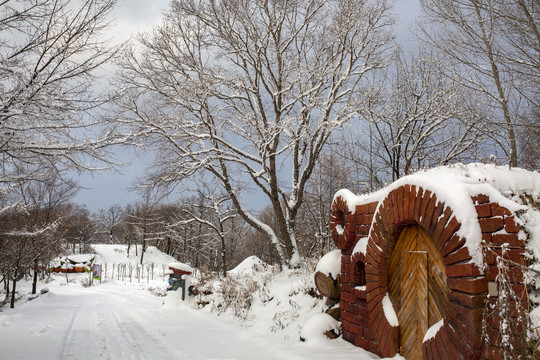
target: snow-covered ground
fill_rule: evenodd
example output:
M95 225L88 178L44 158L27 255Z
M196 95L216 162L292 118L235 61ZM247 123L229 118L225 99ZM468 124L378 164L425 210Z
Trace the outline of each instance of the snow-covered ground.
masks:
M218 316L214 313L193 309L190 305L163 306L163 297L156 296L136 286L129 286L109 281L89 287L83 287L79 281L61 282L65 278L58 274L58 279L48 284L49 292L16 308L0 312L0 358L7 359L232 359L327 359L339 354L339 359L377 359L379 358L340 339L302 343L296 338L285 339L279 334L264 330L264 326L246 325L230 316ZM76 273L72 277L85 276Z
M320 315L323 301L305 293L312 287L312 273L299 270L287 270L280 272L266 265L255 257L251 257L235 268L227 279L194 279L193 283L203 291L211 290L212 294L189 296L184 303L179 298L180 292L171 292L164 298L167 277L155 276L153 280L131 281L108 277L101 283L95 281L93 286L88 286L90 273L52 274L48 280L38 284L38 291L46 287L49 291L28 302L31 281L20 281L17 288L22 297L15 309L6 309L0 313L0 359L268 359L329 359L339 354L340 359L368 360L378 357L341 339L331 340L315 333L320 323L315 315ZM94 245L97 263L130 263L131 257L126 259L126 252L114 245ZM158 268L164 268L171 259L157 250L149 252L146 258ZM314 334L305 342L299 341L301 328L310 322L313 326L309 331Z

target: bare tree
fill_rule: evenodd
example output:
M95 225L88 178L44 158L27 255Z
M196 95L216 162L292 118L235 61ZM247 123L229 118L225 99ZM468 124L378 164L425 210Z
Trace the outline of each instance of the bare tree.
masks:
M518 0L512 1L494 0L486 4L487 10L497 15L498 36L500 36L503 43L497 50L502 61L508 65L513 74L514 85L517 91L537 110L540 106L540 4L535 0Z
M479 125L486 115L482 112L474 92L468 91L449 78L438 72L443 60L431 52L422 51L410 55L410 60L406 60L403 55L399 56L392 71L386 75L385 81L378 82L370 89L359 93L362 118L367 121L368 136L356 136L352 148L357 153L367 152L372 158L368 171L373 174L378 184L395 180L420 168L447 164L453 161L463 161L476 157L476 149L485 136Z
M305 200L299 212L298 225L298 233L300 252L302 256L321 256L334 248L329 227L329 215L333 197L338 190L344 188L359 190L358 185L354 180L354 172L353 163L345 156L350 146L343 146L344 142L340 140L333 140L324 150L306 186L305 195Z
M125 96L119 103L125 121L131 123L159 149L154 170L148 180L155 185L174 185L197 172L204 172L212 176L230 196L239 216L273 243L283 264L295 264L299 261L296 234L296 218L304 197L304 189L322 150L332 132L347 122L356 112L353 94L367 72L386 66L392 37L390 31L392 22L388 14L389 6L386 0L358 1L354 0L266 1L228 0L212 1L174 0L162 25L149 34L140 35L141 55L132 50L121 64L120 82ZM245 204L241 188L255 189L265 195L279 224L275 230L255 216Z
M121 206L117 204L111 206L105 210L100 210L98 217L100 223L107 235L107 241L112 244L114 243L118 243L122 233L122 221L124 217L124 212Z
M144 189L142 193L144 200L126 209L124 222L127 227L128 245L128 257L129 255L129 245L132 240L131 237L135 237L136 253L137 257L137 243L141 243L142 247L140 257L140 264L143 265L144 255L150 243L154 243L164 238L166 231L166 222L158 210L158 204L152 196L150 189Z
M182 211L188 216L187 219L178 221L173 225L185 225L194 222L201 224L212 232L218 239L220 245L221 271L225 278L227 275L228 256L226 246L226 237L228 232L226 227L227 223L236 218L236 212L230 207L230 197L225 194L215 194L212 188L209 192L198 190L200 202L188 207L182 207ZM198 211L192 211L192 208L196 208ZM209 187L204 187L205 190Z
M115 4L117 0L84 0L80 6L75 6L67 0L42 0L38 1L0 1L0 148L1 168L0 183L5 186L27 179L37 179L47 177L45 170L60 172L65 169L88 170L96 167L88 158L107 162L105 147L122 141L112 128L105 130L105 123L98 115L98 111L108 99L92 92L96 71L115 56L119 48L111 48L100 36L108 24L106 17Z
M62 215L58 230L66 244L66 247L74 252L84 253L87 249L88 245L95 240L99 231L98 223L93 220L88 209L84 206L77 204L70 203L63 205L59 211Z
M528 107L532 103L538 106L538 81L540 74L539 62L540 36L538 30L538 2L534 0L505 1L493 0L421 0L422 7L428 18L435 27L424 28L423 38L432 45L444 52L453 62L443 72L455 79L464 87L475 91L483 96L492 111L493 121L484 123L508 158L510 166L518 166L518 159L516 135L516 126L520 125L523 114L529 111ZM536 82L532 92L527 89ZM504 129L504 135L500 136L500 129Z
M36 293L37 287L39 267L44 265L54 257L58 255L61 247L60 236L54 231L41 231L38 229L56 229L61 220L62 216L67 215L61 213L61 208L71 200L78 190L77 184L72 180L65 180L60 178L55 172L51 172L50 178L40 181L32 181L23 183L19 189L19 193L24 202L28 218L25 222L33 224L33 231L37 234L30 237L29 245L26 250L33 258L33 275L32 294Z

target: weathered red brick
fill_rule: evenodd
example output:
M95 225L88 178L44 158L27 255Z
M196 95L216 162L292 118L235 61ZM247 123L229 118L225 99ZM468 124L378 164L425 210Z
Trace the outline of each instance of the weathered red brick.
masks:
M448 359L447 346L447 345L440 333L442 329L436 334L436 335L433 339L434 346L433 346L435 358L437 358L441 360L446 359Z
M471 308L481 308L485 306L486 302L486 298L485 294L467 294L462 292L456 291L449 289L448 294L448 299L456 304L460 304L466 307Z
M420 217L421 212L421 208L422 200L424 195L424 191L423 188L419 188L418 192L417 192L415 201L413 217L416 222L418 222Z
M523 282L524 280L523 268L516 266L510 266L505 269L504 273L508 278L511 283L516 283L518 284ZM494 265L489 265L491 266L487 266L486 273L486 279L494 282L496 278L499 273L498 267Z
M492 233L501 230L504 226L504 222L502 217L492 217L490 218L484 218L478 219L479 224L482 232L487 233Z
M425 217L426 207L427 209L428 204L431 199L432 195L430 191L428 190L427 189L424 193L421 203L419 215L418 223L420 223L421 219Z
M344 331L342 335L343 339L349 342L354 343L354 334L353 334L348 331Z
M341 267L341 272L344 274L348 274L350 273L352 269L351 268L351 264L343 264L342 262Z
M357 233L359 236L359 238L361 238L369 235L369 233L371 226L371 222L369 222L369 225L363 225L357 226Z
M355 324L351 324L349 327L350 330L348 330L356 336L354 337L363 337L363 328Z
M409 214L408 216L409 211L410 197L410 192L411 192L409 183L404 186L403 194L402 209L402 221L410 220L409 219Z
M366 320L369 320L369 311L367 307L367 304L363 300L364 306L358 306L358 310L359 322L361 324L367 325Z
M485 218L490 217L492 216L491 211L491 204L489 203L485 203L483 204L479 204L475 206L478 217L479 218Z
M453 237L456 232L460 229L461 225L454 216L448 222L445 227L442 231L440 236L439 237L435 237L433 238L436 243L436 244L439 249L443 249L447 242Z
M449 254L443 258L443 261L445 265L449 265L465 261L472 259L467 247L461 247L461 248L454 252Z
M486 195L480 194L471 198L474 203L481 204L487 203L490 201L488 196Z
M432 350L431 347L432 347L432 343L431 338L430 340L423 342L422 345L423 359L433 360Z
M432 233L432 237L436 243L440 236L447 224L450 219L453 215L452 211L450 207L446 207L444 211L443 216L439 219L435 228L433 232Z
M422 213L422 217L419 223L421 225L426 229L429 231L431 223L431 220L434 214L435 208L438 201L436 196L437 195L433 194L428 203L425 209Z
M480 271L475 264L471 263L462 263L458 264L454 264L450 265L445 268L447 277L461 278L462 277L473 277L482 275Z
M451 239L447 241L442 248L441 253L443 257L443 258L447 256L449 254L456 251L465 244L465 239L460 237L456 234L454 234Z
M403 217L403 213L404 193L404 187L399 187L396 191L396 202L395 204L397 212L397 222L398 224L402 223L404 219Z
M391 214L392 217L390 219L392 224L399 224L400 222L399 206L398 193L398 189L396 189L391 192L392 196L390 199L389 205L391 206L390 210Z
M408 203L406 206L406 217L408 220L415 221L414 212L416 199L417 197L417 189L415 185L412 185L408 194Z
M446 327L446 335L453 340L459 353L463 354L464 358L468 359L467 354L470 354L480 350L482 346L482 339L481 335L482 327L482 322L476 323L473 327L462 319L456 317L454 313L448 312L444 323L450 325Z
M398 353L400 345L399 340L400 333L398 327L393 327L386 321L383 331L380 346L381 355L385 357L393 357Z
M505 230L508 233L518 233L520 229L519 228L515 221L514 216L508 216L504 218Z
M445 346L444 347L445 358L448 359L460 359L461 357L458 349L455 344L451 339L448 333L448 326L443 326L439 331L437 334L437 337L440 337Z
M382 320L382 317L384 317L382 308L375 306L374 308L370 310L370 317L369 322L370 326L369 327L372 333L376 340L378 340L377 333L378 327L379 327ZM379 303L375 304L379 306Z
M515 249L511 248L504 251L504 256L502 249L496 249L490 248L486 253L485 260L488 265L497 265L497 259L501 257L510 261L516 264L525 265L524 250L520 249ZM507 263L508 265L512 265L512 263Z
M513 247L524 248L525 244L524 240L520 240L518 234L514 233L509 233L511 234L492 234L492 240L491 238L492 243L498 245L507 244L511 247Z
M367 296L366 296L368 308L371 311L373 311L372 307L373 308L379 303L380 303L386 294L386 289L387 288L378 286L373 288L374 289L369 289L371 285L368 282L367 287L368 287Z
M368 211L369 213L373 213L375 212L378 205L378 202L376 201L374 202L368 203Z
M507 209L503 207L501 207L498 203L494 202L495 203L491 203L491 212L493 216L507 216L511 215L511 212Z
M376 342L372 341L370 341L368 347L368 351L369 351L377 355L381 355L379 349L379 348Z
M356 315L343 310L342 308L341 310L341 317L342 321L346 321L352 324L354 323L356 316Z
M447 284L450 289L463 292L470 294L479 294L487 292L487 281L483 278L466 278L463 277L459 278L447 278Z
M369 342L365 337L361 336L355 336L354 343L355 345L360 347L366 350L369 350Z
M425 228L432 234L433 234L437 226L439 221L441 220L440 217L442 215L444 208L444 203L440 202L435 206L434 212L428 228Z
M358 214L365 214L369 213L369 206L366 202L365 204L356 205L355 213L356 212Z
M448 324L456 330L454 337L458 337L460 340L458 345L465 345L457 347L460 353L468 352L472 349L480 349L482 346L482 335L481 337L482 329L482 309L476 309L463 314L471 314L465 317L457 317L455 313L447 310L445 321L448 321ZM481 320L477 323L474 323L478 317ZM470 316L472 313L475 316ZM452 334L447 332L447 334L452 335Z

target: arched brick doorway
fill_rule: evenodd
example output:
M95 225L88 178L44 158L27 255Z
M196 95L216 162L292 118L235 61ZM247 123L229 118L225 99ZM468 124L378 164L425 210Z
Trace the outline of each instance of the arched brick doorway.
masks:
M435 245L433 240L428 232L418 225L411 225L403 228L397 240L389 262L389 271L388 290L390 299L397 314L400 326L400 343L401 353L407 360L415 360L424 358L422 347L423 339L428 329L445 317L447 305L447 294L446 277L442 255Z
M406 185L392 190L378 206L374 214L367 242L366 269L366 298L369 317L369 325L382 356L391 357L395 355L400 346L401 329L392 326L386 316L382 315L384 296L390 296L389 280L391 256L403 230L410 226L421 226L429 236L436 250L432 250L433 254L439 253L442 257L442 261L446 277L446 288L442 286L442 292L448 299L445 313L441 326L438 330L438 338L444 338L444 348L448 358L459 358L472 359L481 357L481 341L482 309L485 303L487 288L487 281L475 264L470 261L471 257L464 238L459 235L460 224L455 217L451 208L437 198L436 194L415 186ZM423 357L429 359L438 357L428 353L429 349L438 349L431 339L421 343Z

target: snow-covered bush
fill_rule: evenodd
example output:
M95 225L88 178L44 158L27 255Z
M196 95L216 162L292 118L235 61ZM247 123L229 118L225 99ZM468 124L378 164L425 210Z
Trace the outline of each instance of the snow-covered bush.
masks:
M256 279L231 275L223 279L216 284L217 291L214 294L213 301L211 302L212 310L216 311L221 314L227 311L231 311L234 317L244 320L250 320L250 309L256 296L260 296L262 295L257 293L262 289L264 294L264 284L260 284Z
M236 268L230 271L228 276L224 278L215 273L200 273L192 281L191 295L194 299L193 303L200 308L204 308L221 315L228 314L250 326L259 326L274 332L284 332L286 337L297 337L299 330L310 316L317 313L321 313L323 300L317 295L313 279L313 275L316 263L315 259L302 259L300 268L294 269L285 269L281 272L279 268L262 263L259 259L251 257L247 259Z

